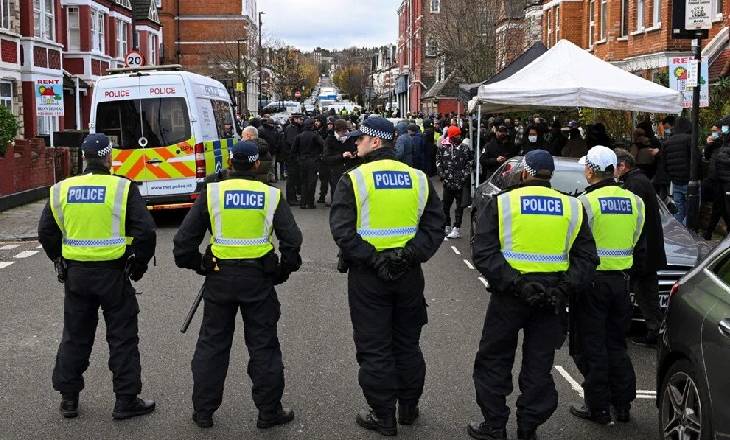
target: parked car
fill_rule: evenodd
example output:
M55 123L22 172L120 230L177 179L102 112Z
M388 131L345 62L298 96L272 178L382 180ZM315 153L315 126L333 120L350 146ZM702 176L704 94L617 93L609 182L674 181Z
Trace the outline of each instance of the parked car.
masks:
M664 203L660 201L660 206L668 266L657 271L658 275L660 295L660 305L662 309L666 309L670 291L675 282L695 266L701 251L700 246L704 243L699 243L685 227L674 219ZM519 184L520 175L522 170L522 157L514 157L507 161L485 182L476 189L471 211L472 231L475 230L476 221L475 214L479 211L479 207L488 199L498 194L505 188ZM579 164L577 159L555 157L555 170L551 183L553 188L568 195L577 196L584 192L587 185L583 172L585 166ZM637 306L634 301L634 320L643 321Z
M707 258L675 284L672 290L666 317L660 329L657 372L657 405L659 409L659 420L662 439L675 439L702 440L730 438L730 375L727 371L730 360L730 238L723 241Z

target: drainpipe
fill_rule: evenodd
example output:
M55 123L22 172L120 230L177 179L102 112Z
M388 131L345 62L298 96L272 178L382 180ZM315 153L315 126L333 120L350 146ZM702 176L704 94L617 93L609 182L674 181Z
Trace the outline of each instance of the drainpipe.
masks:
M76 123L76 130L81 130L81 118L80 97L79 84L79 80L78 76L74 76L75 84L75 91Z
M176 53L176 60L177 64L181 64L180 40L180 0L176 0L176 16L175 14L176 22L176 43L175 47Z

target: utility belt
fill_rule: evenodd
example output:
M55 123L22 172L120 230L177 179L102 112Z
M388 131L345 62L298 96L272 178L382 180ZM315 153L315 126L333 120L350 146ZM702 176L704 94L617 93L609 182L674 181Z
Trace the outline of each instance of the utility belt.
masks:
M68 260L64 259L67 268L75 267L98 268L116 269L121 270L125 269L127 262L128 256L125 255L124 257L114 260L104 261L82 261Z
M220 267L245 268L253 268L260 269L267 274L273 274L277 273L279 264L279 259L275 251L271 251L260 258L250 259L216 259L215 264Z
M617 277L628 278L629 274L627 270L596 270L595 278L615 278Z

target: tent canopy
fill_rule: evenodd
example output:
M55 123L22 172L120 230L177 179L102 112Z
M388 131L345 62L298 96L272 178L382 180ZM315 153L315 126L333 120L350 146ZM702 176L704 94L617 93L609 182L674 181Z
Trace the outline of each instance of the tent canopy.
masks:
M676 114L682 111L682 93L646 80L600 59L567 40L562 40L553 47L519 71L499 82L480 86L477 96L469 102L469 110L474 112L479 105L484 112L493 113L553 107L565 108L584 107L643 112Z

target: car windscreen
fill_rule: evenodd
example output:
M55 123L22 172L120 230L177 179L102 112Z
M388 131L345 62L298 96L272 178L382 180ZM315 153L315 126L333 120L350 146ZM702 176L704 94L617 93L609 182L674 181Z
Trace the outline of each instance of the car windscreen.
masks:
M137 100L129 100L102 102L98 103L95 124L96 133L103 133L110 137L115 147L122 149L134 149L139 147L139 140L144 137L147 141L147 148L165 147L191 139L191 128L186 101L178 96L169 98L156 98Z
M583 193L588 184L581 169L558 169L554 174L551 180L551 186L558 191L567 195L576 196ZM510 160L496 171L491 180L492 184L501 189L502 189L520 184L520 176L522 169L521 161Z

